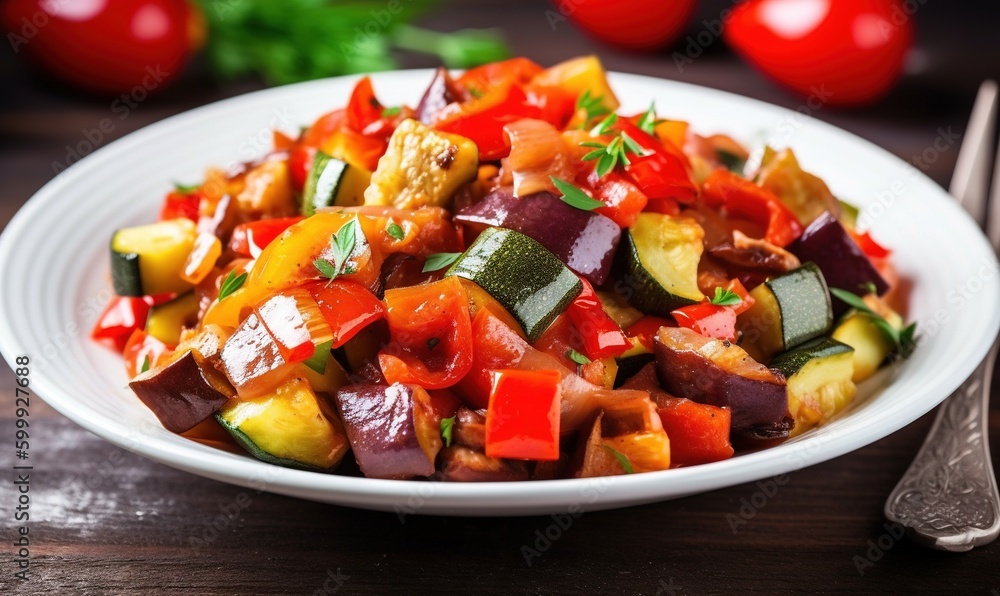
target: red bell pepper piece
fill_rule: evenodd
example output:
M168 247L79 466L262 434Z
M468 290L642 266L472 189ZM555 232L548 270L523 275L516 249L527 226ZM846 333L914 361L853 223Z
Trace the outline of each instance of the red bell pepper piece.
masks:
M731 412L727 409L678 398L659 399L658 413L664 429L670 439L671 467L702 464L727 459L733 456L734 450L730 442Z
M773 193L727 170L716 169L703 184L703 195L706 204L711 207L721 207L727 215L739 217L753 221L766 230L765 240L783 248L802 235L803 229L794 213L781 203Z
M332 332L323 312L307 290L303 289L292 289L274 295L262 304L256 307L254 311L273 340L279 354L286 363L294 363L306 361L314 355L316 347L332 341Z
M189 219L197 223L199 216L199 207L203 194L199 191L195 191L186 194L179 191L174 191L167 194L161 209L159 219L162 221L174 219L185 218Z
M890 250L883 247L872 238L868 232L859 233L848 228L848 233L866 255L871 259L882 259L887 257L891 254Z
M655 337L660 328L664 326L677 327L676 323L668 319L646 315L640 319L625 330L625 334L627 338L636 340L644 347L651 352L653 351Z
M338 109L322 116L315 121L305 133L302 138L302 144L309 147L319 148L326 142L325 141L344 128L347 122L347 114L345 109Z
M289 172L294 190L300 193L303 191L318 148L304 145L294 148L290 151L289 158Z
M487 456L495 458L526 459L541 461L559 460L560 400L561 373L555 370L524 371L520 370L501 370L493 372L493 384L487 411L485 448Z
M504 125L523 118L537 118L540 114L539 108L528 103L526 95L520 87L508 83L495 88L480 98L474 98L462 103L449 104L439 112L434 127L439 130L463 136L473 140L478 147L481 161L491 161L506 157L510 151L510 146L503 129Z
M411 287L387 290L385 296L391 341L377 356L387 382L416 383L427 389L439 389L452 386L468 373L473 363L472 334L468 297L457 277L449 277L437 282Z
M593 191L593 197L605 203L605 207L599 207L594 211L611 219L622 228L632 227L638 216L645 208L647 204L647 197L632 181L625 176L617 172L611 172L602 177L598 178L596 171L592 171L587 178L587 184Z
M346 109L348 126L356 132L361 132L369 125L382 118L383 106L375 96L370 78L366 76L357 83L353 91Z
M501 369L514 367L531 347L516 331L502 321L487 308L481 308L472 320L472 364L468 373L453 387L468 407L475 409L487 408L492 384L491 371Z
M148 358L149 368L155 368L160 358L165 354L173 350L174 346L168 346L158 339L145 333L143 329L136 329L128 339L122 351L127 373L130 379L141 373Z
M678 202L671 198L659 198L657 199L649 199L644 210L647 212L666 214L672 216L676 216L680 214L680 206Z
M524 57L518 57L502 61L487 64L467 70L457 79L457 83L469 93L485 95L494 88L507 84L524 85L528 83L539 73L543 70L538 64Z
M539 118L551 124L559 130L563 130L572 118L576 110L577 97L559 86L547 86L532 84L525 87L527 102L539 108Z
M591 360L595 360L607 357L617 357L632 347L619 325L612 320L603 307L591 284L585 279L581 278L583 289L576 299L568 306L567 313L582 337L584 354Z
M385 305L379 300L364 286L356 282L343 279L337 279L331 282L313 282L303 286L317 303L333 334L332 348L341 347L362 330L373 323L386 317Z
M237 254L244 257L256 259L267 246L289 227L305 219L300 216L293 217L262 220L241 224L235 227L230 239L229 248Z
M627 173L649 199L672 199L681 203L689 204L695 200L698 194L697 188L692 181L687 160L679 150L672 151L668 149L669 142L663 142L648 134L626 119L620 119L615 126L637 142L646 152L645 156L628 155L630 164L624 167Z
M738 315L750 309L754 305L755 300L744 286L739 279L734 278L727 284L726 289L738 295L741 299L740 303L732 306L734 312Z
M676 309L671 314L679 326L690 329L703 336L735 342L737 338L735 329L737 316L733 308L706 303L701 303Z
M144 329L151 307L149 301L142 297L130 297L114 296L111 300L98 320L91 334L93 339L112 345L119 351L123 351L129 339L135 331Z

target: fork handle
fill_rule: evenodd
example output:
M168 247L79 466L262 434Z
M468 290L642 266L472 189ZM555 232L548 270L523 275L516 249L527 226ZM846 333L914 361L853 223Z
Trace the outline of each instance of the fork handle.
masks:
M960 552L991 542L1000 534L1000 499L990 457L987 428L990 383L998 349L996 342L989 354L970 377L941 405L931 430L919 452L887 500L884 513L888 519L904 526L912 539L931 548Z

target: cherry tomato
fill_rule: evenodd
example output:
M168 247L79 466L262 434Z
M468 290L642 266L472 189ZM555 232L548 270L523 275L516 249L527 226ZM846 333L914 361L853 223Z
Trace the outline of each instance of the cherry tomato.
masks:
M560 15L566 17L595 39L623 49L637 51L654 51L664 48L680 36L690 20L697 4L695 0L576 0L569 2L562 0L552 0L559 12L548 15L552 24L557 23Z
M174 191L167 194L161 209L160 220L163 221L180 218L187 218L197 223L199 219L199 208L200 202L204 195L199 191L194 191L189 193L185 193L180 191Z
M756 68L783 85L822 104L852 105L869 103L887 92L901 73L905 56L914 38L913 18L902 0L800 0L792 3L787 0L750 0L737 6L724 30L724 39Z
M3 4L1 18L16 52L22 52L44 70L64 81L85 90L102 94L129 93L128 101L121 109L126 109L155 90L161 89L179 76L194 52L199 48L204 37L204 25L199 11L185 0L79 0L55 2L46 0L9 0Z

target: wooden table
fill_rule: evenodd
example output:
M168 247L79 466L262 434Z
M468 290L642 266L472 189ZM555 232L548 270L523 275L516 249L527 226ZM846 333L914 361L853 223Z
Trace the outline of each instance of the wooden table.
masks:
M4 520L0 593L178 592L187 594L356 593L394 590L406 593L628 593L657 594L923 591L941 593L1000 595L1000 545L957 555L926 550L894 535L881 515L884 500L920 445L931 421L930 414L886 439L838 459L791 474L782 486L766 480L660 504L582 515L549 544L538 538L555 522L551 518L477 519L406 516L334 507L233 487L155 464L96 438L36 400L32 409L31 568L28 583L12 579L14 477L9 470L0 488ZM997 40L980 17L951 15L951 9L928 2L919 16L924 26L917 71L879 106L859 111L820 110L814 115L869 139L907 160L923 153L944 130L963 130L979 79L996 74ZM5 224L21 204L52 176L52 166L108 113L108 102L79 97L27 76L5 52L0 62L4 91L0 96L0 221ZM595 47L565 24L549 29L543 3L511 0L502 3L468 2L427 22L436 27L498 26L507 30L516 50L544 63L598 50L609 68L687 81L740 93L793 108L800 102L771 86L730 55L718 40L680 73L669 56L635 56ZM104 142L183 110L259 87L254 84L215 86L197 70L177 86L141 104ZM958 148L941 152L926 173L946 185ZM995 399L990 419L995 461L999 461L1000 400ZM211 529L221 512L240 508L238 519ZM13 406L0 410L0 427L13 429ZM699 21L717 17L721 4L704 5ZM0 370L0 388L14 385L10 370ZM542 555L525 560L523 547L537 548ZM3 466L13 465L9 445L2 450ZM423 67L428 62L407 57L406 65ZM981 17L994 10L984 3ZM959 30L962 43L951 43Z

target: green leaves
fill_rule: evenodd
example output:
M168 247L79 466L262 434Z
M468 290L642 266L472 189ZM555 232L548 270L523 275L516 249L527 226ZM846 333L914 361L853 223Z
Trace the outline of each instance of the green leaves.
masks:
M627 155L629 153L641 156L645 154L645 150L625 132L621 132L607 144L595 141L580 142L581 146L593 148L593 150L584 156L583 160L598 160L596 170L598 177L602 177L613 170L620 164L624 166L631 163Z
M183 195L189 195L196 191L200 188L200 185L186 185L178 182L174 182L175 191Z
M915 349L917 341L915 336L916 328L916 322L912 323L902 329L898 329L868 306L861 297L842 289L830 288L831 294L849 305L863 315L869 318L873 325L877 327L884 336L894 347L892 356L904 359L909 357Z
M742 302L742 298L736 293L730 290L719 287L717 287L710 301L711 304L721 306L733 306Z
M390 220L386 227L386 231L388 235L396 240L401 240L404 238L405 234L401 226L396 223L390 219Z
M623 469L626 474L634 474L635 471L627 456L607 445L602 445L602 447L615 457Z
M430 272L439 270L452 265L460 257L462 253L436 253L428 256L421 271L424 272Z
M150 358L148 354L145 356L140 369L140 374L143 373L147 372L150 368Z
M388 118L393 117L400 114L402 108L398 106L394 106L392 107L387 107L383 108L382 113L382 117Z
M585 211L590 211L604 206L603 202L593 199L582 190L570 183L553 176L550 178L555 187L562 193L561 200L573 207Z
M453 416L448 418L443 418L440 423L440 431L446 447L450 447L453 439L453 428L457 418Z
M665 120L656 118L655 106L655 102L651 102L649 109L643 114L637 123L637 127L648 134L655 135L655 126L660 123L664 122Z
M586 128L592 120L606 115L611 112L603 103L604 99L604 95L592 96L588 88L577 98L576 107L576 111L584 110L585 114L584 120L579 126L579 128Z
M329 249L333 262L323 258L318 258L312 262L321 275L332 281L342 274L351 274L355 272L353 268L345 265L354 251L356 244L357 230L359 226L358 219L354 218L343 225L337 233L331 235Z
M618 114L611 113L589 132L594 136L599 136L609 134L611 127L617 122Z
M566 353L567 358L579 365L583 365L590 364L592 361L586 356L575 350L571 348Z
M313 355L302 363L307 366L318 374L324 374L328 363L333 342L333 340L329 340L315 346Z
M248 273L236 274L236 269L230 271L221 284L218 299L220 302L242 287L248 277Z

